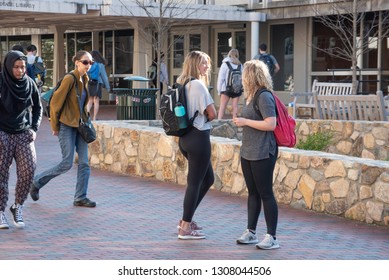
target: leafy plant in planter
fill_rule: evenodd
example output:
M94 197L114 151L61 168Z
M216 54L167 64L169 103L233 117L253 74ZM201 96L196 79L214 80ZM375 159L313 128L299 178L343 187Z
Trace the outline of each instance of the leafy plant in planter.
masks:
M325 151L327 147L331 144L333 136L332 133L328 131L324 132L319 131L314 133L307 136L306 140L300 140L296 146L296 148L304 150Z

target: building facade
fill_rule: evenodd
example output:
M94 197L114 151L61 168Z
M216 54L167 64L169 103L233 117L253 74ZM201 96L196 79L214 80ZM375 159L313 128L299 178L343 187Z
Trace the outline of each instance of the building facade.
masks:
M165 54L171 84L181 71L184 57L190 50L201 50L207 52L213 60L211 86L215 87L219 68L224 57L231 48L238 48L242 62L250 59L258 53L259 43L267 43L269 52L275 56L282 69L274 78L274 88L282 97L285 103L290 101L290 91L309 91L313 80L350 80L352 60L331 55L331 51L343 45L345 40L330 28L318 20L318 16L352 12L353 3L358 2L358 8L365 14L357 23L359 41L366 36L372 41L364 45L363 50L358 57L358 77L360 82L359 93L373 93L379 89L387 94L389 85L389 41L387 32L383 28L388 21L389 1L377 0L362 0L356 1L338 0L291 0L287 1L273 0L186 0L135 1L117 0L77 0L72 2L50 1L7 0L0 2L0 61L13 45L20 44L25 47L33 42L38 48L38 53L45 60L48 71L47 85L52 85L67 72L73 69L72 57L78 49L90 50L97 49L109 60L107 71L110 75L113 87L126 86L123 78L130 75L146 76L148 67L156 57L156 48ZM217 92L213 89L214 100L218 103ZM102 100L110 100L110 95L105 93ZM373 38L368 34L381 34L381 37ZM342 7L342 13L335 7Z

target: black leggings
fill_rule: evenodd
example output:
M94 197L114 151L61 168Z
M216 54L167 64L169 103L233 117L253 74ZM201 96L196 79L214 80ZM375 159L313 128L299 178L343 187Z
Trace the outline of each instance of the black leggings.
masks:
M188 161L188 166L187 185L183 205L183 221L191 222L196 209L207 192L214 182L214 175L210 159L211 157L210 130L201 131L195 128L194 127L191 131L179 139L179 147L184 156Z
M248 190L248 223L247 228L251 230L256 231L257 224L261 209L261 204L263 201L265 219L267 227L267 233L271 235L275 236L278 222L278 206L273 191L273 173L278 153L278 148L274 156L270 154L270 158L256 161L251 161L241 158L241 166Z

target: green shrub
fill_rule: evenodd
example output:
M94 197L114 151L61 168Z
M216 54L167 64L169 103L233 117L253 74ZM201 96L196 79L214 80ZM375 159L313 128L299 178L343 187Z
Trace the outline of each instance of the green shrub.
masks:
M296 148L304 150L325 151L325 150L331 143L333 136L331 132L315 132L315 133L308 135L305 141L301 140L299 142L296 147Z

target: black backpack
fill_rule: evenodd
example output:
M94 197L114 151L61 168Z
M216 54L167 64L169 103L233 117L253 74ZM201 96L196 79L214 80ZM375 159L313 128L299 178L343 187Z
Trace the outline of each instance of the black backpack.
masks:
M42 104L44 108L44 113L50 120L50 102L52 98L53 94L60 86L63 79L62 77L57 83L55 87L46 92L42 93L41 98ZM76 83L77 85L77 81L75 75L71 72L65 75L65 76L69 74L70 75L72 76L74 80L74 84L72 85L71 89ZM69 89L69 91L68 94L70 91Z
M263 61L267 66L271 75L275 74L274 73L274 65L275 67L272 57L268 54L261 54L258 59L261 61Z
M33 64L31 64L27 63L27 73L34 81L35 79L35 78L38 74L42 77L44 77L46 68L43 62L38 62L39 57L37 56L36 56Z
M188 80L182 85L177 83L173 85L173 87L169 88L167 92L161 96L160 106L159 110L162 121L163 128L166 134L172 136L183 136L192 129L194 120L198 114L198 110L193 117L189 119L187 111L187 103L185 91L185 85L190 81ZM180 116L181 117L176 116L175 111L176 106L183 106L185 111L184 110L184 115Z
M234 96L239 96L241 95L243 91L242 80L242 76L241 65L240 65L235 69L233 69L230 63L226 61L227 67L228 65L229 70L226 88L226 91L229 95Z

